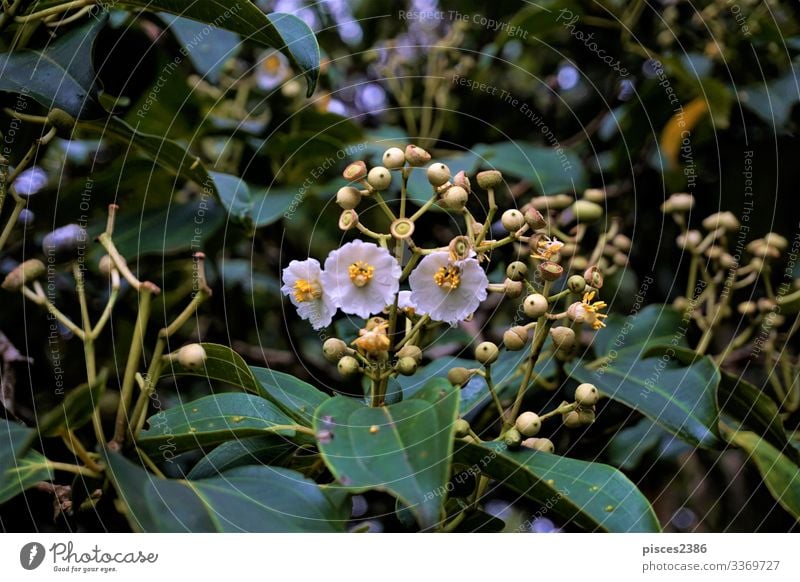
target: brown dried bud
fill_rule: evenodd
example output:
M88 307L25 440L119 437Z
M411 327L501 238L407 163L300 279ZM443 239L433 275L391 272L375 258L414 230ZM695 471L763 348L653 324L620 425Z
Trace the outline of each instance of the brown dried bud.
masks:
M562 266L552 261L544 261L538 265L538 271L541 277L546 281L557 281L562 275L563 277L564 270Z

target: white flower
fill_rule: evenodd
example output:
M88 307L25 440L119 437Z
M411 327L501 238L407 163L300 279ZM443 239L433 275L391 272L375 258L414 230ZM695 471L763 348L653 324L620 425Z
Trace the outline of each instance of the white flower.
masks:
M487 296L488 278L476 259L472 257L466 259L453 261L449 252L439 251L426 256L410 275L411 299L419 313L427 313L433 320L446 322L453 326L473 313Z
M404 290L399 292L398 297L398 308L402 310L410 309L411 310L416 310L416 305L413 301L411 295L411 291Z
M322 277L323 284L336 306L346 313L365 318L382 311L386 305L392 305L399 288L399 281L402 271L398 262L388 251L373 244L355 240L330 253L325 262Z
M320 329L330 324L336 311L336 306L329 293L325 291L321 280L323 275L319 262L315 259L308 259L304 261L293 260L283 272L283 280L284 284L281 290L284 295L288 296L302 318L310 321L314 329Z

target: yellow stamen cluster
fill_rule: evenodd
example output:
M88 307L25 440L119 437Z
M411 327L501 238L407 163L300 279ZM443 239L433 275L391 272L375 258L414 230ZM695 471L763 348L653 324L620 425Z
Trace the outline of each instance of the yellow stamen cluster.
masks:
M607 308L606 302L602 301L592 301L596 294L595 290L584 294L582 301L585 312L593 315L586 319L590 319L593 329L597 330L606 325L602 320L607 317L607 314L599 313L599 310Z
M383 321L377 325L371 326L368 324L366 329L359 330L359 337L352 342L363 354L375 354L387 351L390 346L390 340L387 331L389 322Z
M354 285L358 287L364 287L373 278L375 269L373 266L363 261L356 261L350 265L348 270L349 276Z
M544 240L541 240L537 243L538 251L531 256L534 258L548 261L564 247L564 243L555 238L544 237Z
M281 66L281 60L276 54L272 54L262 61L261 67L267 74L274 75L280 70Z
M293 294L296 301L300 303L315 300L320 298L322 294L322 291L319 285L316 281L311 281L303 279L298 279L294 284L294 289Z
M434 274L433 278L437 285L449 291L457 289L460 284L460 270L454 264L446 267L442 267Z

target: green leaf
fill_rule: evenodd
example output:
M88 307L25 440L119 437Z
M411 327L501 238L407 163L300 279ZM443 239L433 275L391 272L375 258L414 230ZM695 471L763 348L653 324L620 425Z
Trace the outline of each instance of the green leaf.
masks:
M725 435L731 443L738 446L748 453L748 459L754 462L767 487L775 499L790 513L800 521L800 468L785 455L760 436L750 431L736 431Z
M314 416L314 428L319 437L319 449L328 467L341 485L355 492L376 489L389 492L410 508L422 529L431 528L440 521L443 497L439 492L444 491L449 477L453 445L453 424L457 417L458 407L458 390L444 382L438 381L422 389L418 396L390 406L370 408L353 399L337 396L328 400L317 409Z
M47 460L41 453L32 450L20 459L17 466L7 469L0 477L0 504L4 503L29 488L42 481L53 479L53 472L50 468Z
M704 448L720 447L716 390L720 380L719 370L707 356L691 360L694 353L677 347L657 346L642 355L639 347L632 347L618 351L616 358L609 358L587 365L577 362L568 367L569 375L581 382L593 383L606 395L640 412L666 429L691 444Z
M466 464L491 476L501 484L534 501L563 519L589 531L628 532L659 532L660 525L648 501L631 481L616 469L600 463L582 461L523 448L512 452L501 442L486 442L479 444L459 443L455 455L456 462Z
M205 79L214 84L218 83L221 71L227 60L236 56L241 48L241 41L239 35L230 31L208 26L198 21L163 13L159 15L171 30L196 69Z
M270 188L270 189L258 191L251 194L253 219L256 228L261 228L273 224L281 219L295 200L300 196L297 189L281 188Z
M113 117L100 121L79 121L78 128L118 142L130 149L136 149L155 163L185 179L193 181L202 188L201 204L205 196L211 196L224 207L231 216L248 228L252 228L252 217L249 212L252 204L248 187L240 178L217 172L209 172L199 159L178 143L165 137L139 131L120 118Z
M797 88L800 80L800 73L792 63L790 70L783 76L765 83L759 83L745 87L739 91L738 95L740 103L758 115L764 122L773 127L775 131L780 131L788 124L793 107L800 99L800 93Z
M648 418L643 418L636 424L618 431L612 438L607 448L607 457L610 463L624 470L633 470L638 466L646 454L659 445L664 437L675 438Z
M207 356L204 367L200 368L184 368L176 359L162 370L162 376L195 376L223 382L230 385L239 387L249 392L256 394L261 393L260 385L256 380L250 368L240 355L227 346L211 343L201 343L200 345L204 348Z
M185 18L191 19L240 34L247 40L286 52L293 63L306 77L308 84L308 97L313 93L319 74L320 50L312 30L301 19L289 14L275 13L267 15L248 0L229 0L223 3L219 2L188 0L123 0L114 5L119 8L132 7L150 11L167 12Z
M248 466L235 468L217 477L194 481L168 480L155 477L118 454L105 451L108 473L116 490L126 507L126 517L134 530L146 532L272 532L276 533L311 532L331 533L342 532L350 511L348 499L337 491L325 490L299 473L287 469L262 466Z
M137 444L146 452L156 452L168 447L172 454L194 449L213 446L229 440L274 433L292 437L295 433L293 429L275 429L279 425L293 425L292 420L287 417L272 403L258 396L240 393L223 393L208 396L155 414L148 419L148 430L141 432Z
M0 475L5 476L8 471L16 469L30 447L34 438L37 434L37 431L21 424L10 422L0 418ZM4 476L1 485L5 488Z
M653 304L647 306L635 313L626 316L618 314L610 314L605 321L606 327L594 336L593 346L598 357L607 355L614 350L618 352L623 349L636 347L643 351L653 346L661 344L668 344L675 338L679 347L688 347L688 343L684 334L679 336L676 331L683 327L681 314L669 306L660 304Z
M774 401L759 389L742 378L733 375L722 370L720 383L717 393L718 404L722 413L731 417L738 423L763 437L781 452L789 457L796 463L800 463L800 455L796 449L790 445L778 408Z
M292 442L277 436L261 436L229 441L221 444L206 455L188 473L187 478L193 480L212 477L233 468L246 465L279 465L293 453L296 447Z
M76 430L89 421L95 408L99 403L106 386L107 373L102 372L93 384L84 383L68 393L62 402L37 419L37 428L40 434L47 436L56 436L66 430Z
M95 86L96 76L92 66L92 51L96 37L107 21L105 13L103 17L89 21L83 26L69 32L43 49L26 49L0 55L0 90L28 95L48 109L61 109L77 119L88 119L102 117L107 114L98 100Z
M311 385L291 375L266 368L250 367L254 377L259 386L259 394L273 402L286 414L299 423L307 426L311 425L315 410L331 397Z

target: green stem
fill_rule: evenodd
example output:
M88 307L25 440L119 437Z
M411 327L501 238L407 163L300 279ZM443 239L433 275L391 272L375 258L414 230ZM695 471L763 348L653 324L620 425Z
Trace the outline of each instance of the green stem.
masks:
M484 378L490 393L498 412L499 418L501 422L505 422L504 415L504 409L497 393L491 374L491 366L487 365L485 368Z

